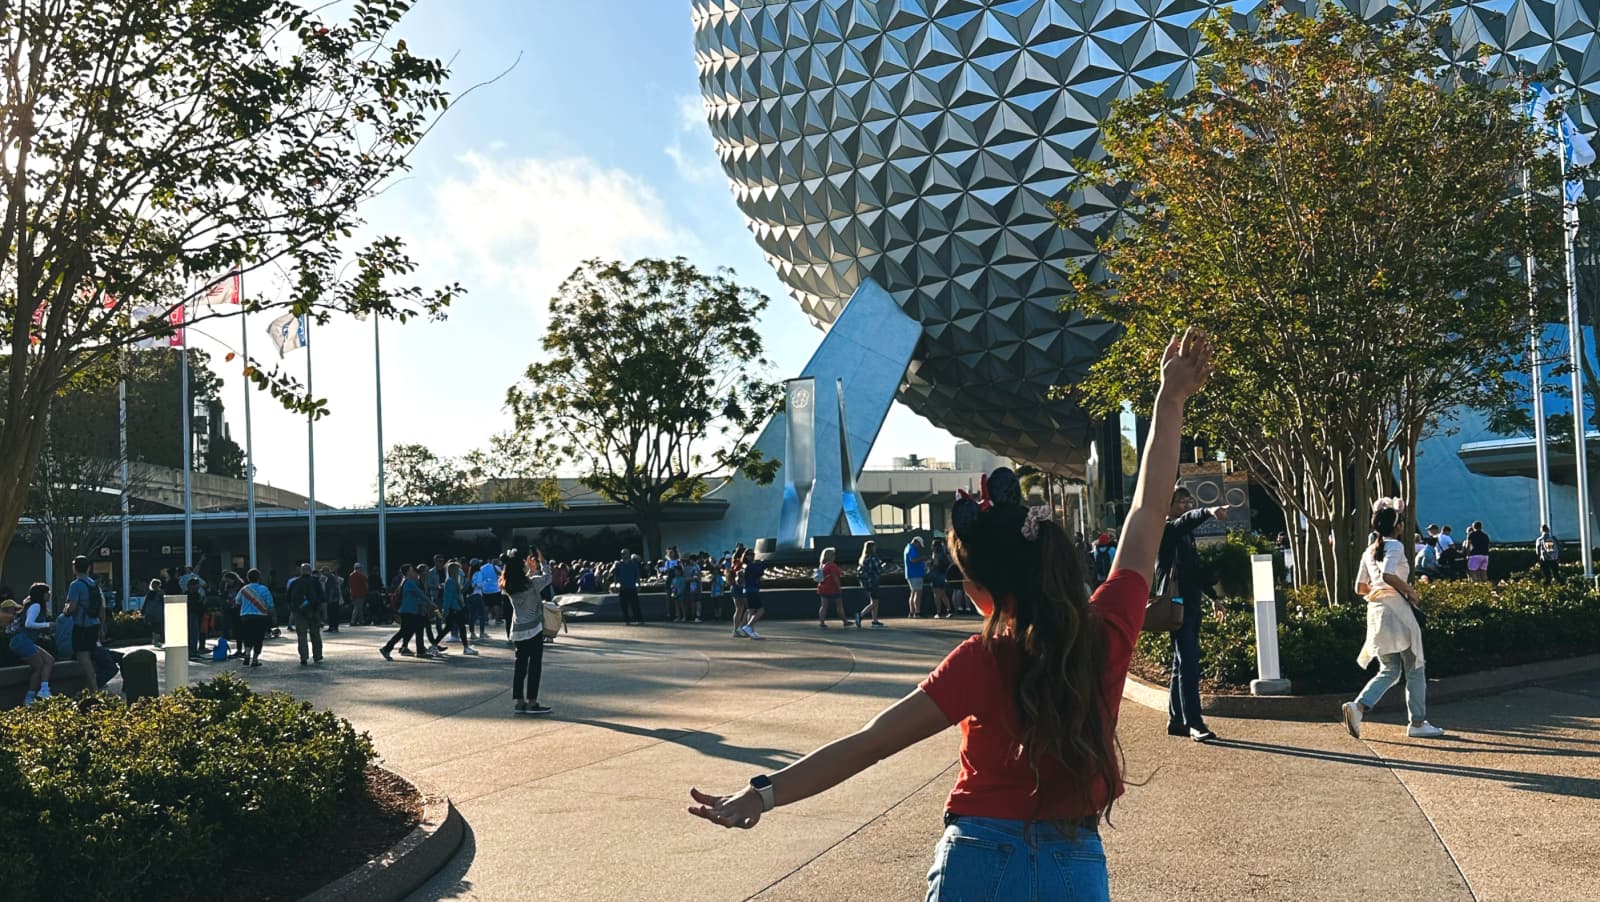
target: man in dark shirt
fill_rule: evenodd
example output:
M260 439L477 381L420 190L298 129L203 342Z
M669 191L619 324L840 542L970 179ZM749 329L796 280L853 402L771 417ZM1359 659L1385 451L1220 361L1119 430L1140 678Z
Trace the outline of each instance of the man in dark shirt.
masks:
M306 666L313 660L319 664L323 659L323 648L321 627L325 613L325 600L321 582L313 573L310 563L301 563L298 575L289 582L288 591L291 614L296 633L301 665ZM308 657L308 642L310 646L310 653Z
M1159 589L1170 589L1175 600L1182 598L1184 613L1183 626L1172 635L1174 655L1169 702L1168 735L1187 736L1202 742L1214 740L1216 736L1204 723L1199 688L1199 636L1202 620L1201 603L1207 581L1198 554L1193 534L1194 530L1213 518L1226 519L1227 507L1196 508L1193 496L1188 489L1179 486L1174 492L1159 552L1154 585ZM1220 620L1223 611L1219 601L1213 601L1213 610Z
M640 578L641 564L639 556L630 554L629 549L622 549L621 555L612 573L618 584L619 600L625 624L644 623L639 599L638 584Z

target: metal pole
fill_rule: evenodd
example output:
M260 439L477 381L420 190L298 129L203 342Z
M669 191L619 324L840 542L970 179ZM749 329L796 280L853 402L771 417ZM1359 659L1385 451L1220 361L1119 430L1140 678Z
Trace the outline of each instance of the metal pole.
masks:
M1574 432L1574 451L1576 460L1578 521L1585 580L1593 580L1593 567L1590 519L1590 505L1586 448L1586 431L1582 368L1583 350L1583 335L1578 314L1574 241L1578 223L1577 206L1566 199L1566 148L1564 140L1560 153L1561 177L1559 189L1562 193L1565 236L1568 328Z
M121 582L123 603L125 608L131 596L130 528L131 524L129 464L127 437L127 377L131 350L123 348L119 384L119 458L120 480L120 544L122 577Z
M192 510L192 454L193 438L191 430L191 402L189 380L186 301L183 316L184 321L181 348L180 376L182 400L181 404L183 448L182 462L183 472L184 540L184 566L193 567Z
M1535 289L1535 261L1531 254L1524 261L1530 308L1530 382L1536 445L1536 487L1540 526L1551 525L1549 486L1550 482L1546 422L1543 397L1542 367L1540 340L1541 324L1536 314ZM1525 205L1532 205L1528 172L1525 168L1522 173Z
M251 408L252 389L248 377L244 382L244 414L246 443L247 521L247 569L257 567L257 535L255 470L253 460L253 442ZM238 302L241 308L241 332L242 338L241 351L247 369L251 366L248 347L247 308L243 299L242 269L237 276Z
M383 422L383 408L381 386L381 364L380 317L373 312L374 333L375 389L378 462L378 500L377 504L378 530L378 577L386 582L389 577L387 562L386 529L386 469L384 457Z
M315 484L314 413L308 413L308 494L309 562L314 570L317 565L317 546ZM304 319L305 339L305 348L307 355L307 388L308 398L313 396L311 333L311 318L307 314Z

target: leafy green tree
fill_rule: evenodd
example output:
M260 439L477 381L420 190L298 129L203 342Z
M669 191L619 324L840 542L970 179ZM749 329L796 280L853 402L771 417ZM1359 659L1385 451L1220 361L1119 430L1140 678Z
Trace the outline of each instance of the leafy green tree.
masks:
M397 444L385 454L386 504L395 507L470 504L478 500L478 483L471 469L458 460L437 455L424 444Z
M530 363L523 380L508 390L508 404L519 426L544 448L554 466L577 468L583 485L635 511L648 556L661 552L661 516L668 502L701 499L715 476L737 473L764 485L774 479L780 464L753 448L758 430L781 406L781 386L770 378L756 319L769 302L765 296L737 284L730 270L706 275L683 259L642 259L631 264L588 260L563 283L551 304L550 323L542 344L547 356Z
M140 340L171 331L171 313L207 283L236 268L282 267L294 277L283 298L250 300L252 310L281 305L301 312L366 311L397 317L440 312L458 288L431 291L396 284L415 269L399 240L379 236L350 254L348 239L363 224L356 210L396 174L447 103L445 64L415 56L392 33L411 0L359 0L340 21L291 0L103 2L99 0L34 0L0 3L0 252L0 367L7 371L0 420L0 558L11 542L45 438L45 422L54 399L80 375ZM285 374L242 361L246 377L292 406L316 414L326 409ZM236 314L238 308L188 308L189 321Z
M1160 85L1115 105L1104 127L1105 161L1084 165L1084 190L1129 190L1134 219L1101 243L1106 270L1098 281L1080 272L1074 305L1126 328L1083 387L1089 400L1109 415L1126 399L1148 407L1161 346L1184 325L1204 326L1219 342L1218 374L1192 408L1191 426L1248 466L1289 513L1301 560L1316 565L1332 600L1348 592L1374 496L1400 491L1414 511L1417 444L1459 404L1491 406L1512 389L1504 374L1522 364L1531 300L1519 263L1530 250L1539 259L1558 259L1559 231L1554 160L1541 157L1519 86L1495 81L1481 63L1436 43L1448 30L1440 16L1400 16L1385 24L1366 24L1334 6L1315 19L1268 10L1255 34L1236 29L1221 15L1200 25L1209 53L1192 92L1178 99ZM1538 269L1532 307L1543 317L1559 294L1559 272ZM1527 166L1536 190L1524 204L1520 176Z
M481 485L481 497L492 503L537 502L557 511L565 505L551 468L530 441L526 433L516 430L508 430L492 436L488 447L470 451L463 459L464 464Z

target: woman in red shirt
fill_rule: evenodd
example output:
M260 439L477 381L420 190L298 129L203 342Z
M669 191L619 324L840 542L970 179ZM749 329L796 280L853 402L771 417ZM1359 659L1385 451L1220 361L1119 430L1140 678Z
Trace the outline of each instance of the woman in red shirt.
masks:
M1202 331L1192 329L1170 343L1162 360L1161 379L1138 485L1109 578L1089 597L1083 558L1044 508L1026 509L1015 474L1003 467L987 479L982 503L964 496L954 506L949 539L969 597L985 616L982 632L958 646L918 687L850 736L834 741L776 773L754 777L746 789L731 795L712 795L692 788L690 813L726 827L752 828L766 811L822 792L902 749L958 723L962 729L960 776L946 804L945 829L929 873L928 902L958 899L1109 899L1108 877L1097 825L1124 789L1115 729L1125 675L1140 628L1178 464L1184 403L1204 385L1211 371L1211 346Z
M818 582L819 608L819 628L827 629L826 618L830 604L834 606L841 620L841 627L847 627L849 622L844 613L842 585L842 572L836 561L836 549L831 546L822 550L818 570L820 577Z

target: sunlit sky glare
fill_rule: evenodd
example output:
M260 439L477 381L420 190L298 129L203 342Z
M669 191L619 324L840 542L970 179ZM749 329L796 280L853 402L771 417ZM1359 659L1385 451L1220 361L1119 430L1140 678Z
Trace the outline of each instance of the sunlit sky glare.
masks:
M714 153L698 95L689 0L421 0L399 29L413 53L454 60L452 82L457 92L511 70L456 104L412 158L413 172L365 208L372 229L402 236L421 265L421 285L459 281L470 292L453 306L445 323L382 324L384 441L424 443L442 455L462 455L511 424L503 405L506 390L538 356L549 297L582 259L683 255L703 268L732 267L741 281L773 299L760 324L779 379L797 374L821 339L764 260L736 207ZM364 505L374 500L377 463L372 324L347 319L312 329L313 389L332 409L316 426L317 498L341 506ZM252 400L257 473L267 483L303 493L308 486L306 422L259 393ZM867 463L886 467L893 456L951 457L954 438L896 404ZM230 432L243 445L243 379L219 362ZM237 322L210 322L193 342L220 356L241 340ZM247 324L252 355L274 359L265 331L272 314L259 314ZM284 365L304 378L304 351L291 353ZM269 279L254 276L245 285L246 293L270 291Z

